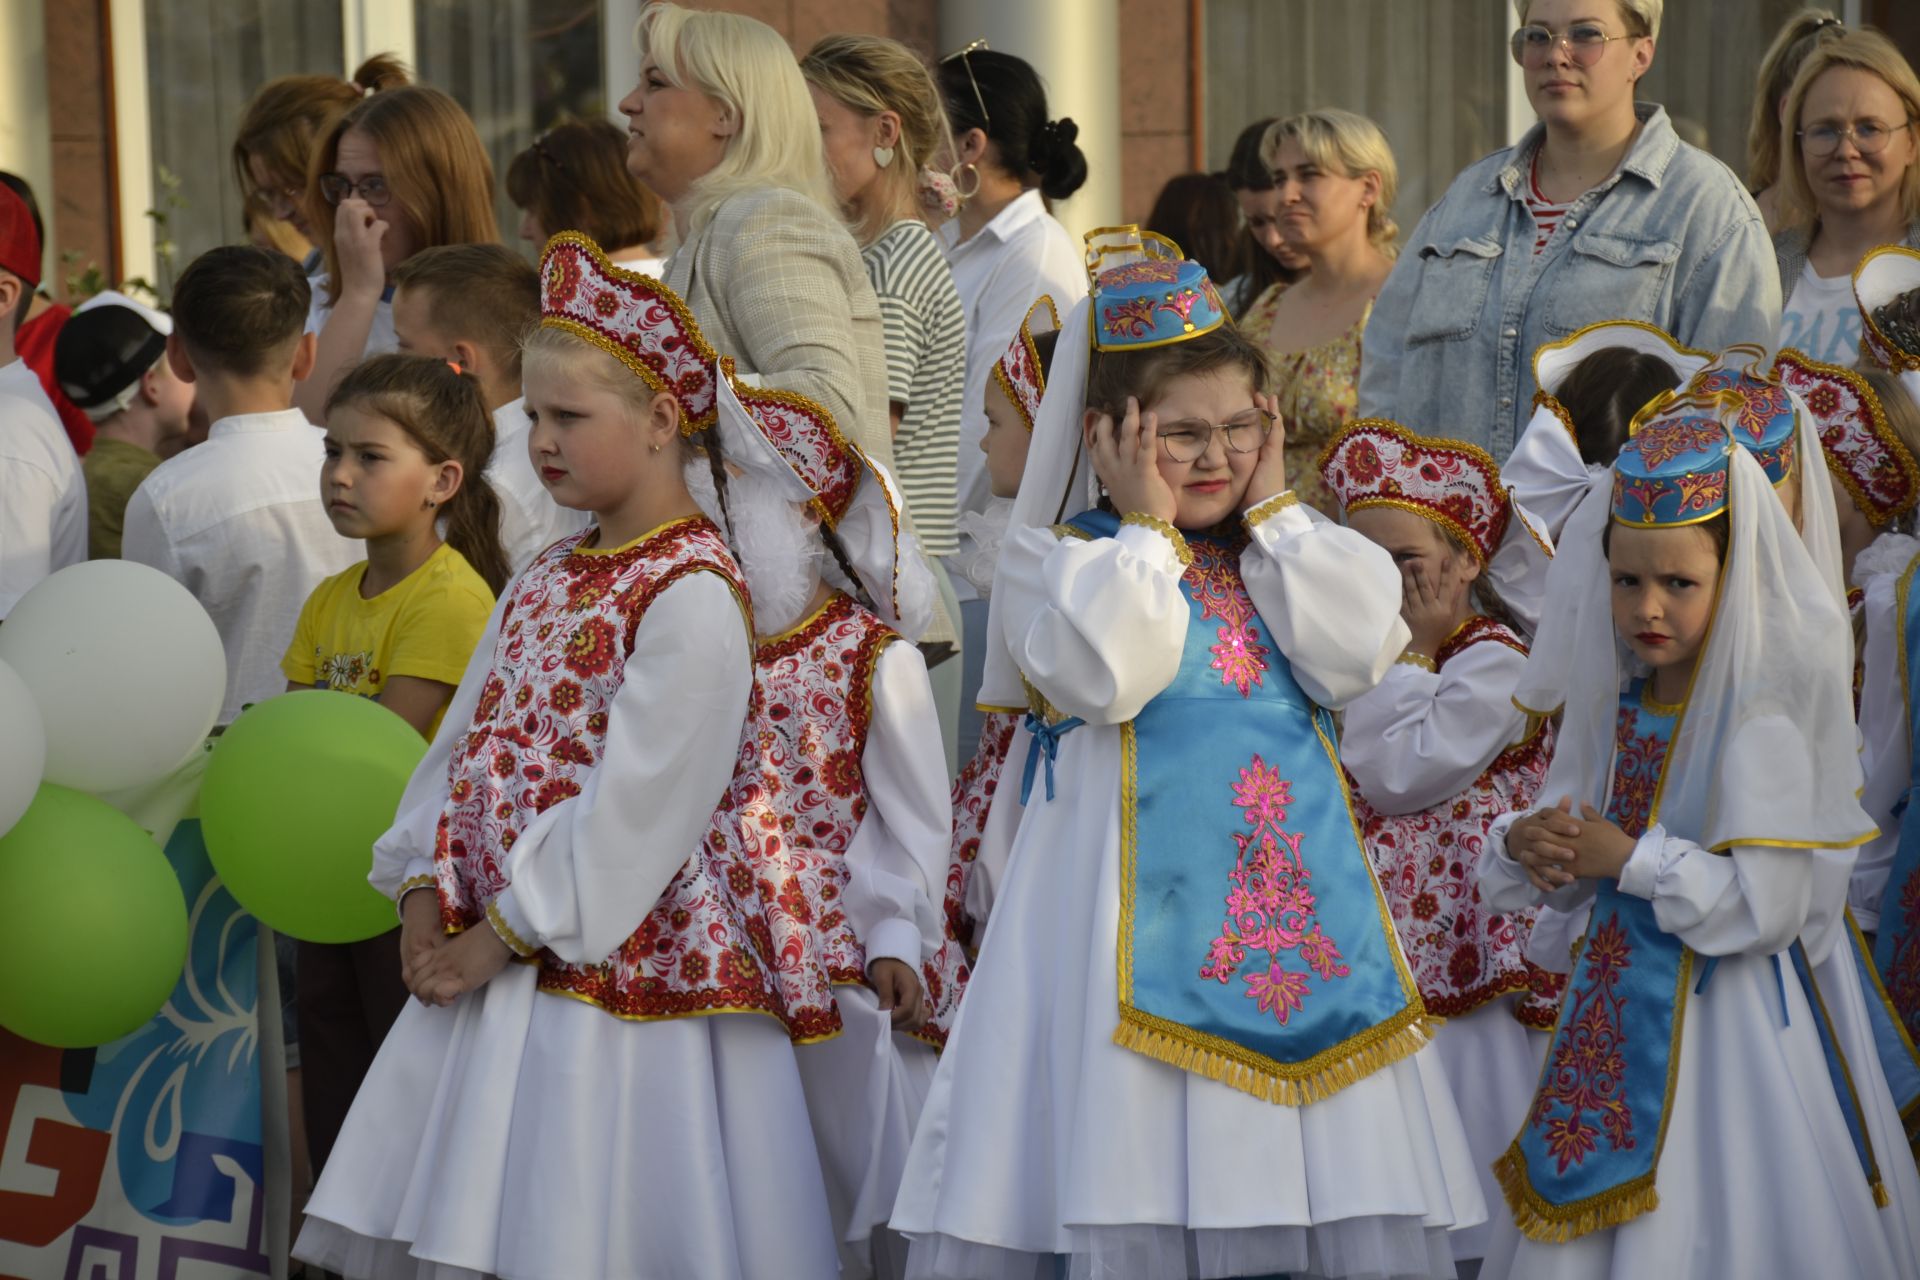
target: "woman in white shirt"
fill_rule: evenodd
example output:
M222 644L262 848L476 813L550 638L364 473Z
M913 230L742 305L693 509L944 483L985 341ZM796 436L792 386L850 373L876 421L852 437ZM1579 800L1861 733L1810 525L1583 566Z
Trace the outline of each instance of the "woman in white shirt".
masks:
M1778 346L1797 348L1816 360L1851 365L1857 356L1862 323L1851 285L1854 268L1870 250L1889 243L1920 247L1920 140L1914 125L1920 114L1920 80L1896 47L1878 32L1858 29L1820 46L1807 58L1789 91L1783 129L1782 190L1779 201L1782 230L1773 238L1785 300Z

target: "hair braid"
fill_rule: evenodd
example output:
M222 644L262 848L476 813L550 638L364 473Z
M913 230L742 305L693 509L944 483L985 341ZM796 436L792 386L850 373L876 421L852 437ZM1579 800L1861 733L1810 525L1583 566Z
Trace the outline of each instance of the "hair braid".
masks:
M823 523L818 528L819 537L848 581L854 597L862 606L875 613L879 611L872 597L854 568L844 545L836 533Z

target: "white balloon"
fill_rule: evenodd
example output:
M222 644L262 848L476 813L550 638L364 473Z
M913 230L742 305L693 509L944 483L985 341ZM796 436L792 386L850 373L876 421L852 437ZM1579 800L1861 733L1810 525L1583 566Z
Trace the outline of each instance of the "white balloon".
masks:
M0 745L0 836L8 832L24 813L31 802L43 776L46 757L46 738L41 712L25 682L6 662L0 661Z
M42 580L17 601L0 627L0 657L23 680L38 705L45 728L45 781L93 793L134 786L168 774L199 746L215 722L224 699L227 663L218 633L202 606L184 587L156 569L123 560L105 559L75 564Z

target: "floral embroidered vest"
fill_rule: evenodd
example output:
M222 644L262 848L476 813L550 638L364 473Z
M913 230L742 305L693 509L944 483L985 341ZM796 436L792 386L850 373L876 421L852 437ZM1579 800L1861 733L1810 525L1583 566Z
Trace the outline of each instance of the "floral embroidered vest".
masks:
M1000 780L1022 718L1021 713L998 711L985 713L975 754L956 778L952 788L953 834L944 905L946 935L962 943L970 951L977 950L977 923L966 911L966 897L992 805L1000 789Z
M751 870L771 939L770 958L775 982L795 1024L827 1035L841 1028L831 986L864 983L867 959L843 906L850 873L845 855L868 810L863 763L872 711L872 682L881 653L900 637L870 611L838 592L823 607L789 631L762 642L757 653L754 700L732 789L741 860ZM967 973L963 954L953 942L922 967L921 979L935 1011L944 1013L935 1042L942 1044Z
M601 758L610 707L618 693L637 630L651 602L672 583L691 573L715 573L745 602L743 580L718 529L702 516L666 524L628 547L603 552L580 547L584 534L560 541L540 556L513 584L489 674L468 731L456 746L449 766L450 798L437 829L435 868L443 921L450 932L474 926L510 880L504 864L524 824L553 806L578 795ZM752 927L759 920L751 884L715 855L711 838L691 854L629 940L598 965L569 965L546 951L538 957L540 990L583 999L618 1017L642 1020L720 1012L784 1014Z
M1474 872L1492 820L1505 813L1532 809L1552 757L1554 729L1548 722L1530 726L1529 736L1501 752L1465 791L1427 809L1397 816L1376 812L1358 792L1354 801L1372 861L1393 914L1395 925L1429 1013L1458 1017L1509 993L1524 997L1511 1007L1518 1020L1543 1030L1552 1027L1565 977L1530 964L1524 954L1536 912L1492 913L1481 904ZM1524 655L1528 649L1514 631L1486 616L1472 618L1442 646L1434 661L1439 666L1478 643L1504 644Z

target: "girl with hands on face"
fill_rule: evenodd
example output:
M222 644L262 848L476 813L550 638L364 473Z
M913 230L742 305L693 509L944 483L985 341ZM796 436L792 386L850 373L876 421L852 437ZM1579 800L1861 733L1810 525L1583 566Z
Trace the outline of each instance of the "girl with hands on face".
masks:
M1490 582L1488 563L1510 543L1534 549L1532 517L1513 501L1490 457L1463 442L1419 436L1395 423L1368 418L1338 434L1320 459L1320 475L1353 530L1381 548L1399 569L1401 615L1410 638L1382 682L1350 703L1343 715L1341 757L1355 785L1355 812L1393 921L1427 1008L1448 1019L1435 1036L1486 1197L1499 1196L1489 1167L1510 1140L1540 1066L1559 981L1526 959L1536 910L1496 911L1482 901L1473 881L1472 857L1498 815L1534 804L1553 750L1553 725L1517 710L1511 699L1528 655L1528 639ZM1460 1261L1484 1256L1487 1230L1454 1232L1451 1251Z
M975 880L993 877L991 926L914 1139L892 1225L914 1241L909 1273L950 1278L1064 1273L1140 1274L1143 1246L1180 1276L1197 1250L1211 1274L1448 1275L1446 1230L1479 1220L1482 1195L1428 1040L1427 1015L1382 907L1340 772L1331 714L1377 682L1405 646L1399 577L1385 551L1302 505L1291 489L1263 355L1225 317L1203 270L1155 237L1124 231L1090 237L1093 296L1065 320L995 579L982 704L1027 709L1000 785L1021 804L994 803ZM1012 827L1004 862L988 862L1005 823ZM1311 1031L1301 1007L1338 1020Z
M1735 440L1740 407L1724 399L1679 397L1642 425L1566 524L1553 567L1541 630L1513 697L1522 706L1564 712L1539 810L1523 805L1493 823L1479 850L1479 891L1491 908L1507 912L1545 902L1584 926L1543 1068L1495 1170L1502 1194L1482 1277L1718 1276L1755 1270L1897 1277L1920 1269L1920 1188L1844 935L1849 868L1872 823L1860 806L1848 664L1819 659L1846 652L1847 617L1761 467Z

